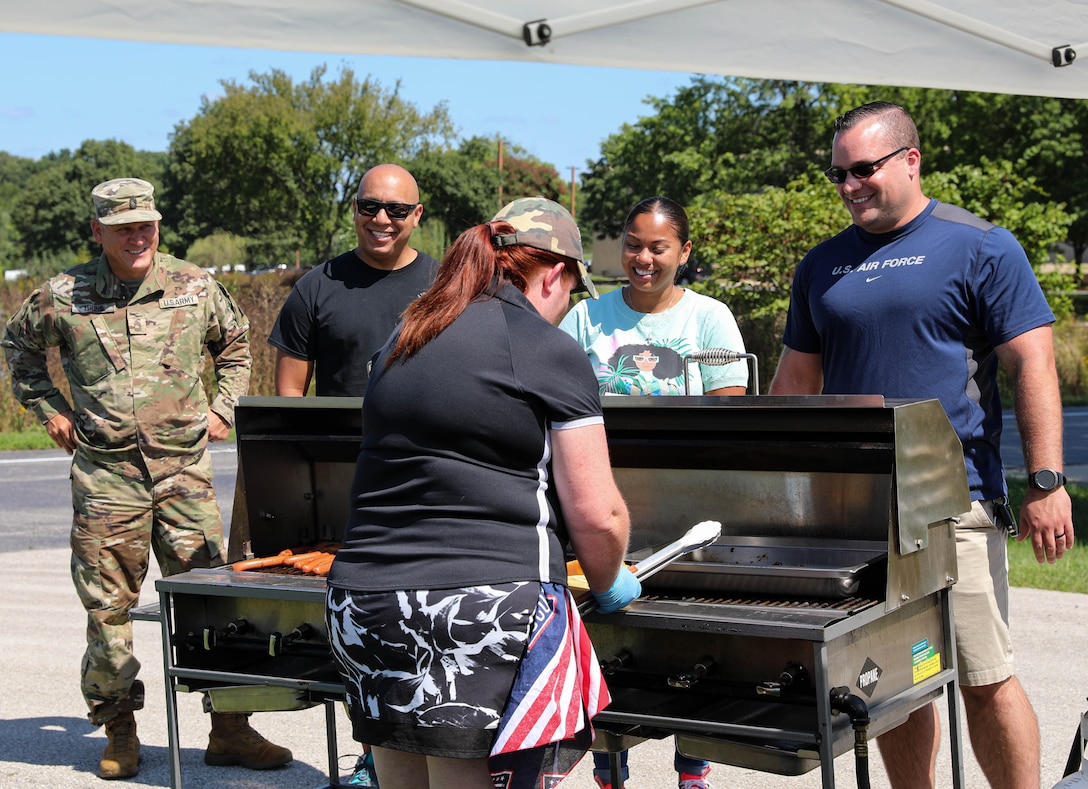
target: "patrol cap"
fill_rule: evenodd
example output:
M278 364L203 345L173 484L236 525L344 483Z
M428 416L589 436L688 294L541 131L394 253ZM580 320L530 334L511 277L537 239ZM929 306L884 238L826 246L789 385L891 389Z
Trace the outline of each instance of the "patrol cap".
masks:
M571 214L559 204L542 196L517 199L503 207L491 220L507 222L515 228L515 234L493 235L492 240L496 247L519 245L532 247L562 255L575 261L579 280L573 292L587 292L592 299L599 298L596 289L583 263L583 253L579 230Z
M93 189L91 194L95 209L95 216L101 224L112 225L161 220L161 214L156 210L153 196L154 188L148 181L132 178L118 178L101 183Z

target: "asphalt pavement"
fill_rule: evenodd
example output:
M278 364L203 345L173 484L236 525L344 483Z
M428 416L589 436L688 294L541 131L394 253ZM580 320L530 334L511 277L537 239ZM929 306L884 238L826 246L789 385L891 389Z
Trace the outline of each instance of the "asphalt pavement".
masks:
M0 675L10 678L0 696L0 786L24 789L85 789L102 785L94 773L106 739L87 722L78 682L85 626L83 612L70 581L67 541L70 513L65 455L47 453L6 453L0 460L0 633ZM1019 676L1038 715L1042 739L1042 786L1047 789L1059 780L1082 714L1088 707L1088 683L1083 656L1088 653L1088 595L1013 588L1011 623ZM196 695L178 694L183 787L299 789L329 785L324 708L254 715L253 723L264 735L292 749L296 760L282 769L256 773L238 767L216 768L204 766L201 755L207 742L207 721ZM168 787L169 777L161 635L157 622L134 623L136 651L147 690L146 708L137 714L139 736L143 744L141 772L129 785ZM675 786L671 740L641 743L631 751L629 789L658 789ZM715 789L813 788L822 786L818 770L792 778L715 764L710 777ZM1088 408L1067 415L1067 473L1088 483ZM234 483L234 454L229 446L217 446L213 458L220 501L228 521ZM348 775L357 750L343 711L338 709L336 737L342 775ZM836 759L836 786L858 786L852 754ZM965 787L985 787L980 768L964 742ZM946 721L938 763L939 786L952 786ZM591 760L585 759L563 786L592 788ZM878 789L889 786L875 747L870 762L871 786ZM156 601L153 581L160 576L152 566L141 603ZM1084 455L1072 456L1074 447L1082 447ZM946 719L946 701L937 704Z
M104 733L88 724L78 686L79 664L83 646L84 617L68 575L69 551L61 548L0 553L0 622L4 623L0 668L7 690L0 695L0 786L24 789L85 789L102 785L94 773L105 742ZM1039 717L1043 748L1043 787L1052 787L1059 779L1088 696L1083 657L1088 651L1088 595L1013 588L1011 601L1013 634L1019 674ZM232 789L306 789L328 786L324 712L321 707L295 712L261 713L253 717L254 726L273 741L292 748L296 760L282 769L255 773L239 767L215 768L203 765L202 754L207 742L207 721L196 695L178 694L183 786ZM146 708L137 714L138 734L143 744L141 773L126 783L136 786L161 787L170 786L160 628L157 623L144 621L134 623L136 651L147 690ZM629 789L659 789L675 786L671 740L641 743L631 751ZM791 778L715 764L711 776L715 789L820 788L819 771ZM337 742L345 776L358 752L342 709L337 709ZM852 754L836 759L836 786L857 786ZM939 786L952 787L946 724L938 764ZM563 786L592 788L591 760L585 759ZM976 762L965 745L966 788L986 786ZM888 787L881 761L874 750L870 764L871 786L877 789ZM154 601L153 584L148 583L142 602ZM938 705L944 716L947 705L942 698ZM159 577L153 569L148 580Z

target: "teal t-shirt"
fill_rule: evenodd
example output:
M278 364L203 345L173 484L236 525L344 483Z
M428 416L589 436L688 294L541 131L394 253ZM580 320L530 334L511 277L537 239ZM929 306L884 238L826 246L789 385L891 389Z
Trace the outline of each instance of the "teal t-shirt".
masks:
M718 347L744 354L744 344L733 315L725 304L707 296L686 290L679 301L665 312L648 314L632 310L623 300L621 289L616 289L597 300L585 299L571 309L560 324L560 328L575 338L591 358L602 395L685 395L684 357L696 351ZM730 386L748 386L748 367L742 361L722 366L689 364L689 394L697 395L707 391Z

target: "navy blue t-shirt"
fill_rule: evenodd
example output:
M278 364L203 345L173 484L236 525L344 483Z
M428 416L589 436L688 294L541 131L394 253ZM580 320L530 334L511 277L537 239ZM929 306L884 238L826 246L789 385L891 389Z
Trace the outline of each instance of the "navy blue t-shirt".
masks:
M975 499L995 499L1005 491L1000 455L1001 417L995 348L1025 332L1055 321L1024 251L1011 233L962 209L932 200L924 212L903 228L879 236L853 226L813 249L799 265L795 278L783 343L794 350L822 355L825 394L879 394L891 398L939 398L964 447L969 486Z
M604 423L596 379L588 356L572 338L547 322L520 291L505 283L496 297L476 300L448 327L407 360L384 366L393 340L378 354L363 404L363 441L351 494L351 511L343 545L328 579L331 585L361 591L453 588L517 581L565 582L565 527L551 472L549 430Z

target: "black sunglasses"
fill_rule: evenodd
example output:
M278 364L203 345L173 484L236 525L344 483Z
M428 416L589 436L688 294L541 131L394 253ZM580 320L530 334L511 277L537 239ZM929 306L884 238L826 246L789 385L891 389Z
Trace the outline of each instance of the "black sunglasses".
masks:
M359 214L372 217L377 215L380 211L384 210L389 218L400 220L406 219L415 209L418 203L383 202L359 198L355 198L356 208Z
M869 178L885 162L898 154L909 150L909 147L901 147L895 151L874 161L858 164L848 168L833 166L824 171L824 175L834 184L841 184L845 182L848 173L859 179Z

